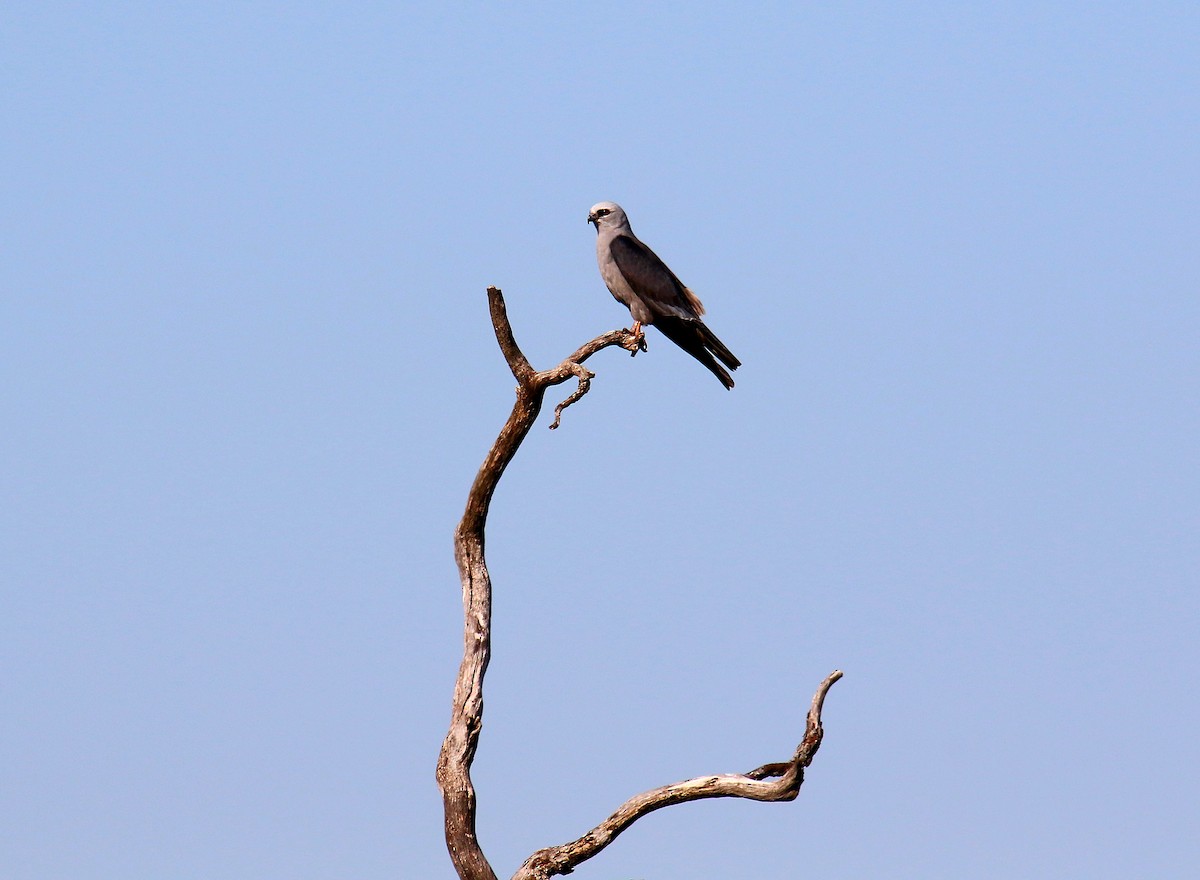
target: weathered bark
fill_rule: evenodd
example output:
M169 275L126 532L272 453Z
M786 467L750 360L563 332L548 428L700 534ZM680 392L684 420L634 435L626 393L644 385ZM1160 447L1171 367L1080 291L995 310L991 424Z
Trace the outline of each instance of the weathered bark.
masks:
M808 715L805 733L791 761L766 765L744 774L724 774L704 776L660 787L632 797L607 819L579 839L563 845L542 849L532 854L514 875L512 880L540 880L569 873L578 865L596 855L638 819L661 808L701 799L733 797L764 801L789 801L796 798L803 780L803 771L811 762L823 738L821 713L825 696L832 684L842 677L842 671L834 671L821 684L814 696ZM774 776L781 777L776 781L765 781Z
M492 321L499 346L518 384L513 409L488 453L469 491L466 508L454 535L455 554L463 590L464 618L464 654L455 686L451 723L439 756L436 775L443 794L446 843L460 880L496 880L496 875L484 855L475 833L476 796L470 773L482 728L483 682L490 657L491 621L491 584L485 560L485 526L491 499L504 471L540 413L546 389L576 377L579 388L557 406L551 428L557 427L563 410L586 394L593 374L583 367L583 361L607 347L616 345L634 353L645 350L644 338L626 330L611 331L585 344L557 366L541 373L533 369L515 341L500 289L487 288ZM638 818L665 806L703 798L739 797L765 801L794 800L822 736L821 709L826 692L842 673L834 672L822 683L813 699L804 736L791 761L766 765L743 775L729 774L701 777L655 789L633 797L604 822L574 842L534 852L514 876L514 880L540 880L569 872L577 865L595 855Z
M455 554L462 584L465 621L463 657L455 687L451 723L438 760L436 776L443 794L447 848L461 880L497 880L482 851L475 833L476 795L469 772L477 749L482 722L484 677L490 657L491 629L491 585L485 558L485 524L492 496L503 473L538 416L546 388L577 378L581 386L572 397L575 401L586 392L591 375L581 364L590 356L610 345L633 346L633 335L625 330L611 332L587 343L551 371L538 372L533 369L515 341L500 289L489 287L488 296L492 320L499 346L518 384L513 409L487 455L469 491L465 512L454 534ZM565 400L556 413L555 425L562 408L569 404Z

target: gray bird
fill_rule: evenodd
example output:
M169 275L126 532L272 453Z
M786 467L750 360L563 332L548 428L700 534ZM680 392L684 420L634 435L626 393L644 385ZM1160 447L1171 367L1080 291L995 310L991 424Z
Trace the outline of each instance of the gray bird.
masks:
M697 296L682 283L657 255L634 235L624 210L617 204L605 201L593 205L587 218L597 229L597 257L601 275L614 298L628 307L634 322L631 332L640 337L642 325L652 325L707 368L730 390L735 384L721 364L734 371L741 363L701 320L706 311Z

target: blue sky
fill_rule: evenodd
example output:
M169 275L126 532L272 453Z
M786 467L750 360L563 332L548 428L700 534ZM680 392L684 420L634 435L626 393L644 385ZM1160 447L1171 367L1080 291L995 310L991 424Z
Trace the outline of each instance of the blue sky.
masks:
M490 333L484 287L503 287L519 340L536 366L549 367L587 339L629 322L597 275L587 208L603 198L622 202L638 232L707 303L710 325L745 364L731 393L651 330L647 356L598 355L593 391L554 433L537 426L496 494L488 540L496 593L495 641L477 775L480 839L502 877L536 848L577 837L636 791L692 775L746 770L792 753L813 688L834 667L847 672L826 703L826 741L795 804L712 802L657 812L576 873L580 880L742 876L846 878L1189 877L1196 867L1200 529L1200 256L1200 13L1193 4L1079 4L441 5L16 3L0 14L0 204L4 257L0 264L0 669L0 868L6 878L450 878L433 770L459 656L461 609L449 538L471 479L510 406L512 383Z

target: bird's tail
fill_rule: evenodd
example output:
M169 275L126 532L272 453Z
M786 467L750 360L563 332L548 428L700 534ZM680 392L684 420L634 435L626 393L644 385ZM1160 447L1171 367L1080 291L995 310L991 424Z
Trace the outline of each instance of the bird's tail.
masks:
M735 383L729 373L718 364L718 360L731 370L735 370L742 364L702 321L668 316L660 316L655 319L653 326L657 327L664 335L710 370L722 383L726 389L732 389Z
M699 326L705 347L708 348L728 369L735 370L741 366L741 362L731 352L715 335L708 327L701 322L696 322Z

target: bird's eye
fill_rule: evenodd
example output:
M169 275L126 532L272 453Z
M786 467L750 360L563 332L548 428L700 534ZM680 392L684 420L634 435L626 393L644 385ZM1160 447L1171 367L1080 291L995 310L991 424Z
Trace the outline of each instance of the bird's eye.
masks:
M598 216L605 216L611 213L609 209L604 208L600 209L596 212Z

